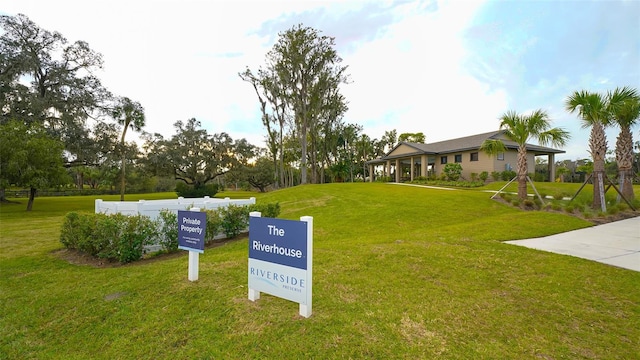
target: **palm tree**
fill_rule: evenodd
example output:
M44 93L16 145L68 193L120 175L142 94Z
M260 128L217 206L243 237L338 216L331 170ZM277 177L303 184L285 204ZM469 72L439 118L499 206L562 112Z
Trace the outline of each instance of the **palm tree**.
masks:
M633 163L633 140L631 128L640 117L640 97L635 89L627 87L617 88L612 92L608 92L607 97L608 108L611 121L618 125L620 130L616 143L616 161L618 166L619 182L620 190L623 196L629 201L634 198L633 181L634 174L632 169Z
M518 144L517 170L518 188L518 197L523 200L527 198L527 185L526 185L528 169L527 162L527 141L532 138L537 140L541 145L564 146L570 137L568 132L561 128L550 128L551 121L547 113L542 110L536 110L529 115L521 115L513 111L509 111L503 114L501 118L500 128L506 138L515 142ZM494 152L501 147L494 142L493 144L483 144L484 149L492 147Z
M584 91L577 91L568 97L565 103L566 110L572 113L577 111L582 123L583 128L591 128L589 143L590 152L593 160L593 182L594 186L592 207L606 212L606 203L604 199L605 158L607 147L605 128L609 123L607 112L607 101L601 94Z
M120 201L124 201L125 185L125 173L126 153L124 147L126 134L129 127L135 131L140 131L145 125L145 120L144 109L140 103L133 101L126 97L118 98L118 103L112 112L112 116L119 124L123 125L123 130L120 141L120 147L122 152L121 165L121 176Z

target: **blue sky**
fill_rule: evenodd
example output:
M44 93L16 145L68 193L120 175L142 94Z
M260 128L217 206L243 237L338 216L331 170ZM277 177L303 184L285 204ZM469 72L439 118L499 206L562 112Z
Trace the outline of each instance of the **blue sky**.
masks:
M247 67L258 69L280 32L300 23L314 27L335 38L337 50L348 70L352 82L342 87L350 106L344 121L362 125L366 134L379 139L386 130L425 133L428 143L498 129L500 115L509 110L525 113L535 109L547 110L554 124L571 131L572 139L558 160L588 158L588 129L581 129L579 119L564 110L564 101L574 90L585 90L605 92L619 86L630 86L640 89L640 0L615 1L285 1L220 1L166 0L160 1L0 0L0 12L11 15L22 13L45 29L59 31L71 41L84 40L104 57L105 67L98 75L113 93L137 100L145 107L148 131L171 136L174 121L196 117L210 133L226 131L235 139L243 138L262 146L265 132L261 124L258 103L252 88L236 75ZM610 149L615 145L616 128L608 131ZM633 133L636 140L640 137L637 126Z

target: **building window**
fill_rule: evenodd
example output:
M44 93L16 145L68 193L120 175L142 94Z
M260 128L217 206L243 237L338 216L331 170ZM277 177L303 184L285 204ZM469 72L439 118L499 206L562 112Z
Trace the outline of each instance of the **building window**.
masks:
M441 156L441 164L447 164L448 158L447 156Z
M497 155L497 160L504 160L504 152L499 152Z
M478 158L478 152L474 152L470 154L470 161L476 161L480 160Z
M460 154L456 155L455 156L455 163L461 163L462 161L462 155Z

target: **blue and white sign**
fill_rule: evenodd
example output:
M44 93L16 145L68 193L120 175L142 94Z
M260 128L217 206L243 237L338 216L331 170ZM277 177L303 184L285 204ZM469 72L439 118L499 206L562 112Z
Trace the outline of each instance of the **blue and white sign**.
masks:
M200 253L204 252L206 225L206 213L198 211L186 211L178 210L178 249L193 251Z
M257 259L269 262L306 270L307 268L307 243L306 239L307 223L300 221L286 220L280 219L256 217L250 217L249 228L250 226L249 238L250 242L249 247L249 258Z
M258 300L261 291L279 297L299 303L301 315L308 318L311 314L312 264L312 217L303 217L298 221L259 217L261 213L251 213L249 224L249 256L248 267L249 299L253 301Z

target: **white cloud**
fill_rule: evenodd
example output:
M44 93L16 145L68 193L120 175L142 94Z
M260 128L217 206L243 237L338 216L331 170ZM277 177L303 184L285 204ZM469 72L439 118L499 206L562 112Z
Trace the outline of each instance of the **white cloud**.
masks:
M350 102L350 109L346 121L363 124L366 133L373 137L380 138L386 130L397 129L398 133L409 132L424 132L428 142L442 140L497 129L498 125L497 117L507 107L506 94L502 91L493 91L469 74L464 67L467 54L463 46L462 36L468 19L475 11L474 6L463 6L459 3L444 3L436 12L416 13L411 4L401 8L403 21L390 26L385 36L375 41L364 44L353 54L344 59L348 66L354 83L344 87L344 94Z

